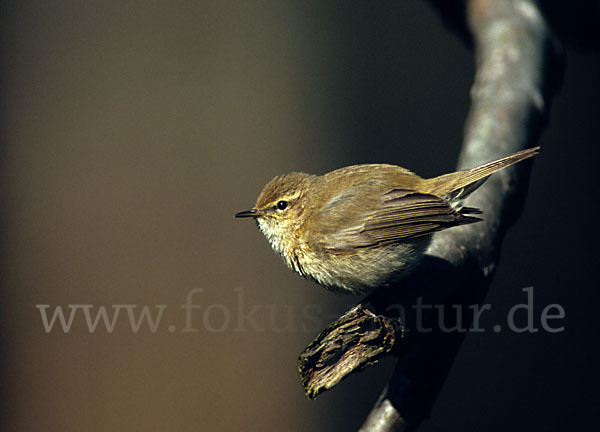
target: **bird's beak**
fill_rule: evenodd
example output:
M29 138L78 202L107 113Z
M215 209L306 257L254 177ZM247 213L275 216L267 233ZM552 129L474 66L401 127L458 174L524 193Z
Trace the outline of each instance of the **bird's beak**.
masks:
M261 216L261 213L257 210L253 208L253 209L243 211L239 212L234 215L235 218L242 218L251 217L255 218Z

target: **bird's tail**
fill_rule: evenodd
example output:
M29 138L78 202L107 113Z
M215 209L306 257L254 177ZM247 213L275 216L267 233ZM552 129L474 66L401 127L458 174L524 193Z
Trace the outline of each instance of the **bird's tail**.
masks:
M507 167L534 156L539 153L540 146L523 150L497 160L489 162L477 167L463 170L425 180L428 184L429 193L439 196L443 196L451 201L463 199L483 184L490 175Z

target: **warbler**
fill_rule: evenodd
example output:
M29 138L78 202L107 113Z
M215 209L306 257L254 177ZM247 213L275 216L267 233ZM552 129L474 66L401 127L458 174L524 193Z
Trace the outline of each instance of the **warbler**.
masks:
M365 164L345 167L320 176L297 172L275 177L265 185L253 208L234 214L238 218L254 218L259 229L292 270L332 291L356 295L369 293L375 288L393 283L408 274L417 264L430 243L433 233L440 230L481 221L479 209L463 206L463 200L484 183L491 174L535 155L539 152L539 146L518 152L480 166L426 179L402 167L388 164Z

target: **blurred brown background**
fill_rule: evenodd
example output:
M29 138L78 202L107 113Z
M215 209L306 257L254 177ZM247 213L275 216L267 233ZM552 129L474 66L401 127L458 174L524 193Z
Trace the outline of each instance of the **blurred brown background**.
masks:
M457 157L473 71L471 54L423 1L342 2L216 1L121 1L49 2L20 0L2 2L1 155L1 281L0 306L2 431L203 430L321 431L357 429L369 411L394 366L390 360L348 380L314 402L304 398L296 371L296 357L319 329L357 299L335 296L289 272L249 221L233 220L233 213L251 206L264 183L274 175L294 170L321 173L356 162L396 162L428 177L452 170ZM598 200L597 181L600 55L568 49L564 87L555 102L536 162L524 215L506 239L497 277L486 300L493 309L481 319L483 328L505 322L509 308L526 300L521 288L534 286L536 317L547 304L560 303L566 312L564 333L484 333L469 335L424 430L562 430L583 427L598 403L598 325L594 319L600 297L596 278L598 229L594 219ZM132 331L126 310L121 310L112 334L102 324L91 334L79 308L68 333L56 326L46 334L37 305L46 305L50 316L56 306L83 305L105 306L137 304L136 317L144 306L166 305L156 333L144 323L138 332ZM199 332L184 332L186 296L194 289L193 325Z

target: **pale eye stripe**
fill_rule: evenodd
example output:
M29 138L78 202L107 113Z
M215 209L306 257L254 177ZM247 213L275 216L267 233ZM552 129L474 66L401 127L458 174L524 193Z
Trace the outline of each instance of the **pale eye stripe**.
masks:
M290 195L283 196L274 201L269 204L269 206L276 206L278 202L283 200L286 201L290 202L295 200L299 198L300 194L300 191L296 191L294 194Z

